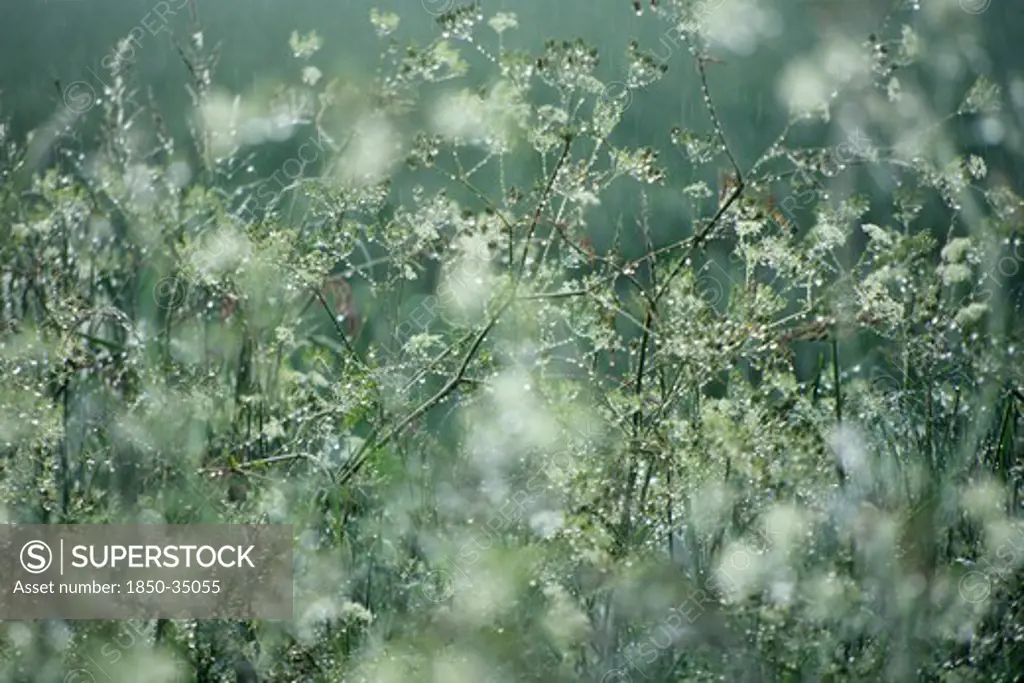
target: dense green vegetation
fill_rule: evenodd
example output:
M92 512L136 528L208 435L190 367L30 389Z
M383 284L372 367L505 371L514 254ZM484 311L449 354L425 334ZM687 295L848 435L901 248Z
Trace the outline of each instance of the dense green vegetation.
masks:
M990 78L972 72L949 109L929 98L928 82L948 52L957 3L917 21L901 6L858 43L826 42L817 57L795 59L778 89L790 123L752 164L737 159L717 109L715 38L728 2L661 1L652 19L665 25L660 43L632 45L617 81L597 76L601 51L581 40L552 40L538 53L505 47L517 15L424 0L439 26L431 43L408 41L399 15L367 10L381 44L380 69L364 78L336 77L316 59L327 34L293 33L293 82L244 99L218 86L216 46L207 44L194 2L188 39L177 45L194 105L187 121L167 122L133 67L130 38L104 58L108 89L60 83L64 107L24 140L4 132L0 171L0 512L7 523L292 523L297 538L294 621L7 622L0 624L0 679L7 681L484 681L1017 681L1024 670L1024 530L1019 519L1024 439L1021 316L1024 206L1011 171L988 168L1013 152L1009 142L970 150L965 128L1012 130L1007 97ZM701 119L659 132L666 149L632 146L616 128L670 70L690 69L701 97ZM660 225L653 198L677 217Z

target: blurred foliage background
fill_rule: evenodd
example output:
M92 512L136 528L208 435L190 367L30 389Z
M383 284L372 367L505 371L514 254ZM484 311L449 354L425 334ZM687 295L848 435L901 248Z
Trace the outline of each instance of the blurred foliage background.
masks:
M755 3L739 0L616 1L359 3L58 0L12 6L0 35L0 178L0 512L7 523L288 523L295 529L295 619L289 622L179 620L6 622L0 626L0 679L14 681L706 681L1016 681L1024 667L1021 592L1024 532L1019 522L1024 384L1019 361L1024 297L1020 155L1024 78L1014 40L1020 8L985 0Z

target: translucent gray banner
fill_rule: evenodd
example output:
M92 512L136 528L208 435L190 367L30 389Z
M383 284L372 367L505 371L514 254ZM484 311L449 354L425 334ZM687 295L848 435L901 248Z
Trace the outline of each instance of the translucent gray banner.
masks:
M0 524L0 620L169 618L216 619L226 618L293 619L293 528L289 525L34 525Z

